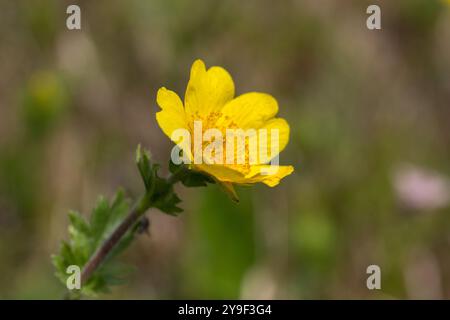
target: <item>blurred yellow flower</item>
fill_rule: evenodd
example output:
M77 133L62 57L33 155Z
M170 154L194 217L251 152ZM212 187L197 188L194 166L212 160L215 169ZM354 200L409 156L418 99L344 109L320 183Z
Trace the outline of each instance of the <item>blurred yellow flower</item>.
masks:
M294 168L290 166L280 166L268 163L273 159L285 148L289 139L289 125L283 118L274 118L278 111L278 103L271 95L254 92L243 94L235 98L235 90L232 78L226 70L217 66L206 69L204 62L196 59L191 68L190 79L187 86L184 104L176 93L165 88L160 88L157 94L157 103L163 109L156 114L157 122L165 134L181 146L179 136L174 135L177 130L182 129L195 136L200 129L200 134L206 136L208 131L215 130L213 135L217 138L217 133L225 135L231 129L244 131L253 130L258 134L246 136L243 145L234 146L234 140L230 150L228 144L230 138L227 134L225 140L219 140L219 147L227 143L227 148L218 148L212 152L211 157L222 160L214 162L206 156L202 154L204 161L195 161L188 165L190 169L205 173L218 181L233 198L238 200L232 184L242 184L246 185L261 182L272 187L278 184L281 179L293 172ZM276 145L275 152L252 157L251 149L252 141L260 149L263 141L272 152L271 145ZM195 141L192 147L189 143L180 148L192 159L196 158ZM276 131L276 141L262 137L263 130L272 132ZM200 144L200 148L216 143L208 140L205 146L204 136ZM236 161L240 156L244 161ZM231 153L232 161L228 161Z

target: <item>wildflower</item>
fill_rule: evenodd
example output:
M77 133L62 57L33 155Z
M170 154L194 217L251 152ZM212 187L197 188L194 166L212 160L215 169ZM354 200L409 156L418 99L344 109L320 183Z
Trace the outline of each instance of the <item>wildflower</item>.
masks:
M404 164L396 170L393 181L394 188L398 198L402 204L409 208L419 210L434 210L447 207L450 202L450 182L447 177L442 174L429 169L420 167L410 164Z
M183 153L190 159L194 158L196 154L195 146L183 144L179 136L174 134L177 130L182 129L195 136L197 123L201 123L201 133L206 134L210 129L227 137L218 144L227 144L227 147L217 148L210 153L211 157L222 161L213 161L203 154L203 162L194 161L188 165L190 169L204 173L212 177L223 186L235 200L238 200L232 184L248 185L261 182L271 187L276 186L281 179L293 172L293 166L281 166L269 164L287 145L289 138L289 126L285 119L275 117L278 111L278 104L275 98L268 94L255 92L246 93L234 98L235 90L232 78L226 70L215 65L207 70L203 61L196 59L191 68L190 78L186 90L184 104L176 93L163 87L157 92L157 103L163 109L156 114L157 122L165 134L177 144L182 146ZM230 129L246 132L253 130L257 134L246 136L244 145L231 144L232 148L228 148L230 140L228 133ZM274 150L271 146L276 145L275 152L263 155L253 156L250 149L253 143L260 151L264 142L266 149ZM264 139L260 132L277 131L276 141ZM212 144L217 144L218 140L206 142L202 140L201 149L205 150ZM230 153L234 153L231 157L236 161L224 161L230 157Z

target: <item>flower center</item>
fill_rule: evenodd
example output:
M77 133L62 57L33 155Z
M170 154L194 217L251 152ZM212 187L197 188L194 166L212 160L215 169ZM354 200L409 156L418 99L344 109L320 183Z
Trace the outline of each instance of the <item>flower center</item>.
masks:
M214 111L205 116L197 112L192 116L189 124L189 128L194 139L196 133L194 129L194 122L201 121L202 147L202 151L209 147L212 148L211 155L213 159L217 156L220 160L219 164L239 172L245 175L250 171L250 155L249 138L248 136L242 137L236 136L230 137L227 133L227 129L245 132L245 130L241 130L235 122L228 116L218 111ZM222 148L217 146L218 141L213 137L209 140L205 140L204 137L209 135L207 133L210 129L217 130L221 133ZM232 161L227 161L227 139L232 139L235 141L229 141L234 149L233 154L228 156L228 160L232 156ZM245 139L243 145L238 143L238 139ZM218 155L217 152L221 152Z

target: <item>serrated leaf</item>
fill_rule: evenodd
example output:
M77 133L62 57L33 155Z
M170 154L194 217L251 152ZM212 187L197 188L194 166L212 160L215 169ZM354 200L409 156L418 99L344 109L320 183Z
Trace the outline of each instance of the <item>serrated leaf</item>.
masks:
M56 270L56 275L65 285L69 274L66 273L67 267L71 265L77 265L81 268L87 263L89 259L98 249L105 239L107 239L113 231L121 222L130 210L129 201L125 198L123 190L119 190L116 194L111 204L103 197L99 198L96 205L92 211L89 222L79 213L72 211L69 214L70 225L69 226L69 241L63 241L58 254L51 257ZM85 283L82 288L83 293L92 296L102 292L109 292L109 286L116 284L124 276L118 268L112 268L112 264L116 264L115 257L129 246L134 238L135 228L131 228L124 236L110 253L100 266Z
M84 218L77 212L73 211L70 211L69 214L69 218L71 225L81 233L88 235L89 235L90 231L89 225L88 224Z
M155 186L156 184L155 192L152 197L152 206L159 209L163 212L172 215L176 215L184 210L177 206L181 201L179 197L176 194L172 185L165 179L160 178L155 172Z
M97 245L103 238L104 232L108 222L110 211L109 203L102 195L97 201L97 203L91 215L90 223L91 229L91 234L93 238L94 245Z
M177 206L181 201L181 200L176 194L173 189L174 188L170 188L165 195L160 197L154 204L155 207L159 209L165 213L172 215L176 215L184 210L182 209Z

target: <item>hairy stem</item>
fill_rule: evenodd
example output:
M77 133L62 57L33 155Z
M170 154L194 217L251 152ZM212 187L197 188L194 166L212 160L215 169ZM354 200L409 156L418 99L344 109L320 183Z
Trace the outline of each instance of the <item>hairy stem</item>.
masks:
M133 208L123 221L105 241L89 260L84 267L81 274L81 283L84 284L90 277L94 271L98 268L108 255L111 251L118 243L127 232L138 220L141 215L149 208L141 205L136 205ZM138 204L142 203L142 201L138 203Z
M125 218L92 256L83 268L81 275L81 283L84 284L90 277L93 273L103 262L111 251L119 242L131 227L133 227L138 220L151 206L150 196L144 194ZM186 172L187 168L181 167L179 170L167 178L167 182L172 185L179 181Z

